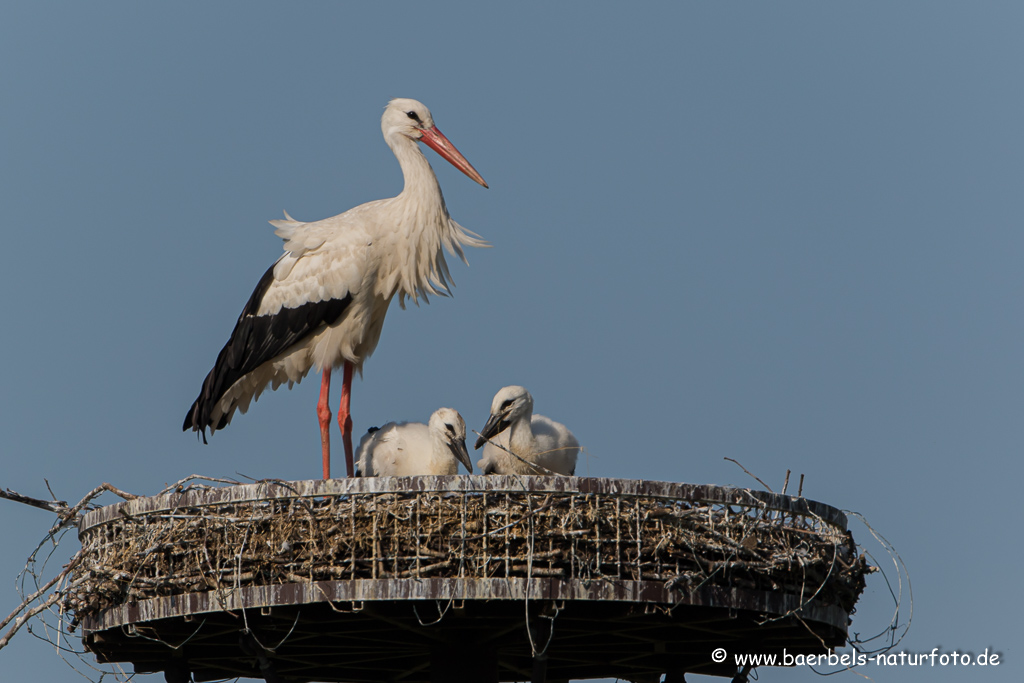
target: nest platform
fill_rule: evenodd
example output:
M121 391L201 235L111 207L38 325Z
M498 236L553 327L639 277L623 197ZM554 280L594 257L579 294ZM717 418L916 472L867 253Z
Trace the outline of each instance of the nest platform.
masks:
M845 643L849 619L870 569L846 529L847 518L834 507L802 498L744 489L633 480L531 476L450 476L265 482L229 487L196 486L93 510L83 517L78 533L86 556L63 603L64 613L100 662L131 662L136 672L164 672L168 681L206 681L238 677L297 683L309 681L558 681L611 677L642 683L689 672L733 677L733 653L823 653ZM726 662L714 662L710 653L721 646L730 654Z

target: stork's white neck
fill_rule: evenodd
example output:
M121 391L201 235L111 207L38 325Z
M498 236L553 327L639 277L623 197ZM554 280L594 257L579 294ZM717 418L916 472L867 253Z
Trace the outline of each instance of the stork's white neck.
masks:
M380 282L378 293L387 299L398 293L400 305L404 305L404 297L409 296L416 302L420 296L448 294L450 277L442 246L464 259L461 245L483 246L487 243L468 234L449 216L439 184L430 165L417 142L398 132L385 137L401 167L405 182L403 191L389 202L388 220L392 222L380 252L381 272L387 274Z
M432 428L430 432L432 443L432 447L430 455L431 465L432 471L443 471L443 469L450 467L450 463L453 458L445 440L444 436Z
M509 446L511 451L522 457L527 457L533 454L535 440L531 424L532 414L532 410L527 410L524 414L520 415L509 427Z
M404 187L402 192L396 199L416 206L420 211L433 214L435 220L448 217L441 190L435 174L419 144L404 135L394 134L387 141L399 163L404 177Z

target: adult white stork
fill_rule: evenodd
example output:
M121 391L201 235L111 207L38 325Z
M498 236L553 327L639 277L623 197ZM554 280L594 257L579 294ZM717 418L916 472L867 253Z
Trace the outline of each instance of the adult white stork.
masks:
M409 422L390 422L378 429L371 430L361 439L358 451L359 476L395 476L456 475L461 462L472 474L472 465L465 445L466 427L463 417L452 408L440 408L431 415L428 424Z
M498 391L492 402L490 416L475 445L475 450L484 446L483 456L477 464L483 474L573 475L580 450L579 442L569 429L564 425L542 415L533 414L534 401L530 393L522 386L507 386Z
M237 408L243 414L266 387L297 383L314 367L323 374L317 411L321 435L324 479L330 478L329 391L332 368L344 366L343 385L337 418L342 431L348 476L353 474L350 405L352 372L359 370L376 347L391 299L397 294L401 306L408 295L415 303L431 294L450 294L449 273L442 248L466 261L462 246L488 246L479 236L461 227L449 216L435 173L416 142L422 141L473 180L486 187L485 180L437 128L427 107L414 99L392 99L386 107L381 122L384 138L397 158L404 176L404 190L396 197L366 203L334 217L308 223L288 219L271 222L284 242L284 253L262 276L185 419L182 429L212 433L227 426Z

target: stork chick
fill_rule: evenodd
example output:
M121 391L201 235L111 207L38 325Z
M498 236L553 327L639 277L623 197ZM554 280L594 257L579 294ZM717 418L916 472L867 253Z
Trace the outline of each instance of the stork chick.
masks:
M522 386L508 386L501 389L493 399L489 418L475 445L475 450L484 446L483 456L477 465L484 474L573 475L580 450L579 442L569 429L562 424L544 416L533 414L534 401L530 393ZM507 449L519 457L508 454L503 448Z
M450 408L440 408L431 415L428 424L408 422L391 422L378 429L368 431L361 439L358 450L358 476L368 477L379 476L456 475L461 462L472 473L472 466L465 443L466 427L464 420L458 412Z

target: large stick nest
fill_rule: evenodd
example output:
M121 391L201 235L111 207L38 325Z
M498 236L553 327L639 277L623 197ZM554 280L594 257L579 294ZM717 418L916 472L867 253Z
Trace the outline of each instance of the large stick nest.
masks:
M228 490L195 485L145 513L121 503L119 513L100 523L82 524L83 561L76 568L62 605L75 624L108 608L155 597L251 586L329 580L447 577L473 578L546 577L592 581L660 581L682 591L711 586L777 591L839 607L851 614L871 569L841 522L826 521L803 505L781 510L763 502L768 494L735 489L728 503L650 495L583 492L562 484L546 490L497 490L492 486L451 488L397 483L388 491L378 483L369 487L351 486L348 494L306 495L289 483L265 483L262 497L222 502L223 497L203 495ZM555 479L527 476L516 481Z

